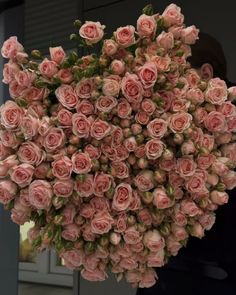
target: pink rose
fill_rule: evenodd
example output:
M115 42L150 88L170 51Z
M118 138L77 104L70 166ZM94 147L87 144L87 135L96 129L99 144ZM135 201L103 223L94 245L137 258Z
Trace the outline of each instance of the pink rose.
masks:
M159 56L152 56L151 61L154 62L156 67L158 71L165 72L169 70L171 62L171 60L169 56L163 56L165 57Z
M217 107L217 111L221 112L225 117L229 117L235 115L236 111L236 109L235 105L230 102L231 101L228 101L224 102L220 105Z
M145 152L148 159L153 160L157 159L157 158L161 157L162 154L164 150L164 146L163 142L157 139L150 139L145 145Z
M130 244L132 245L137 243L141 241L142 240L142 236L140 234L135 228L134 226L127 228L126 230L123 234L123 237L126 244Z
M22 164L21 164L12 168L10 172L10 174L11 180L18 184L21 188L28 186L31 183L34 172L34 167L31 165L24 163Z
M198 88L196 88L201 79L198 73L195 69L189 69L186 73L185 77L187 80L190 87L196 90L201 90Z
M227 174L222 177L222 181L228 190L232 190L235 186L236 188L236 172L234 171L229 171Z
M79 237L80 233L80 228L75 224L68 224L70 225L66 225L63 229L62 233L61 234L64 239L67 240L75 242Z
M222 205L226 203L228 203L229 196L228 195L226 192L220 192L216 190L215 190L211 192L210 195L212 202L218 205Z
M117 59L113 60L110 66L111 69L114 74L119 75L123 74L123 73L125 70L125 64L122 60L118 60Z
M118 104L117 107L117 113L118 117L122 118L123 119L129 118L131 114L132 110L131 106L127 100L125 99L121 99Z
M199 154L199 156L198 156L196 161L197 161L198 168L205 170L206 170L212 165L215 160L215 156L212 154Z
M93 90L94 86L94 84L92 78L83 78L80 82L76 84L76 89L75 87L76 94L77 94L79 98L83 98L87 99L91 97L91 94Z
M98 109L101 112L109 113L117 104L117 99L112 96L100 96L96 101L95 105L97 110ZM112 81L114 81L113 79Z
M15 78L18 84L23 87L30 87L34 81L36 77L36 74L25 70L21 71L19 71L15 74Z
M184 16L181 13L181 8L174 4L169 4L171 5L167 6L162 15L163 18L166 23L170 26L175 25L180 26L182 25L184 20Z
M231 144L226 144L221 147L221 149L223 156L229 158L232 163L236 164L236 152L235 154L236 147L236 143L229 143Z
M126 48L134 44L135 42L135 37L134 35L135 29L133 26L129 25L127 26L118 28L114 33L115 39L118 44L123 47Z
M109 190L111 186L112 182L112 177L110 175L103 173L99 173L101 174L96 174L94 178L94 191L95 195L99 196L103 196L103 194Z
M65 52L61 46L57 46L59 47L49 47L50 56L52 61L56 62L57 64L61 64L64 60L66 56Z
M87 197L91 196L94 192L94 184L93 175L89 174L86 174L85 179L81 180L77 180L76 185L76 190L82 198L83 197Z
M98 119L92 123L90 131L90 136L98 140L100 140L107 136L110 132L111 131L111 127L109 123L105 121Z
M201 144L204 147L208 149L208 151L212 151L214 147L215 141L215 140L214 136L208 134L204 134L203 137Z
M83 257L84 257L84 253L80 250L79 250L73 249L75 250L66 250L61 253L60 256L65 262L66 267L72 270L77 269L82 265Z
M184 158L179 158L177 161L177 171L181 177L185 178L186 177L192 176L195 172L195 170L197 166L193 159L194 158L186 157Z
M138 263L135 258L131 257L125 257L127 258L122 258L119 264L119 265L122 269L129 270L137 269L138 265Z
M35 180L30 184L29 189L29 201L31 205L37 209L42 210L48 210L50 207L53 195L52 189L50 183L46 181L42 180Z
M72 115L72 130L75 135L76 135L80 138L88 138L90 130L91 123L89 119L84 115L82 114L76 113Z
M96 211L110 211L110 204L108 200L109 199L98 197L96 197L96 196L91 199L90 203Z
M141 102L143 95L143 88L141 83L138 78L138 76L134 74L126 73L125 77L123 77L121 84L121 89L123 94L130 103L137 103Z
M193 201L189 200L183 200L181 203L181 212L185 214L191 216L189 217L193 217L201 213L201 211Z
M164 31L160 33L157 38L156 41L158 45L166 50L172 49L174 45L174 37L172 33L170 32L164 32Z
M65 84L72 82L73 78L73 73L72 75L71 69L60 69L57 74L56 77L59 78L62 83L67 83Z
M185 228L185 227L174 224L172 224L171 229L171 230L177 241L185 240L188 236L188 234Z
M150 211L149 213L149 209L146 208L142 209L142 210L138 212L138 218L140 222L148 226L150 226L152 223L152 217Z
M1 113L1 123L5 128L10 129L17 129L20 125L21 124L24 113L24 110L18 106L15 102L9 100L9 101L2 105L0 109Z
M215 222L216 216L215 218L215 214L211 213L207 214L207 213L202 214L204 215L199 216L199 221L201 225L202 225L204 229L209 230L210 230Z
M120 83L117 81L113 79L108 78L104 78L106 79L103 79L103 83L102 90L104 95L109 96L116 96L114 97L118 96L118 95L120 91Z
M147 89L153 87L156 82L157 78L157 70L156 66L154 62L146 62L145 64L138 69L138 75L143 85L144 89Z
M63 220L62 225L65 225L72 224L76 215L77 209L76 211L76 207L73 204L69 204L65 206L62 212Z
M141 104L141 107L143 111L149 113L147 114L152 115L156 109L156 104L150 99L144 99Z
M14 203L14 207L11 211L11 217L12 221L19 225L23 225L24 223L29 221L30 219L31 211L29 207L25 206L19 201L18 200Z
M4 145L5 146L11 148L15 148L21 143L19 139L16 137L16 133L12 131L2 130L0 130L0 136L1 140Z
M121 179L127 178L129 175L129 168L125 162L113 162L111 165L111 170L112 168L111 172L114 177Z
M149 16L145 14L143 14L138 18L137 23L137 30L140 37L149 37L155 34L157 25L156 22L155 18L153 16Z
M182 248L182 244L176 240L176 238L172 235L168 236L168 237L166 241L168 251L174 256L176 256L177 255L179 250Z
M2 47L1 49L1 53L3 57L8 59L15 58L18 52L22 52L23 50L23 46L17 41L17 37L16 36L12 36L4 42Z
M17 154L19 158L20 162L29 164L35 166L33 165L37 166L43 161L45 157L45 153L35 144L32 142L29 141L25 142L20 146L18 151Z
M142 171L134 178L134 182L138 189L139 190L143 192L149 191L150 190L154 188L154 184L153 173L151 170L145 170L143 171Z
M58 112L57 117L57 118L59 122L62 126L66 126L67 127L72 126L72 113L68 110L63 108Z
M139 283L139 288L149 288L153 286L154 284L155 286L156 281L158 278L156 273L154 269L150 268L146 269L142 274L142 275L141 279Z
M73 154L71 159L72 161L72 168L73 172L77 173L78 174L86 174L91 171L92 166L92 162L88 154L86 153L76 152L78 153Z
M4 143L0 142L0 160L4 160L5 158L11 154L11 149L3 144Z
M226 119L227 124L227 128L229 132L236 132L236 115L232 115L234 116L231 116Z
M17 185L13 182L9 180L3 180L1 181L0 182L0 203L4 204L5 205L7 204L16 197L17 189Z
M150 136L150 137L159 139L163 137L167 131L167 128L168 124L165 120L157 118L148 123L147 128L148 132Z
M58 66L56 62L48 60L46 57L39 65L39 70L42 75L48 78L50 78L54 76L58 71Z
M94 44L97 43L103 38L104 34L104 28L106 27L100 24L102 23L98 22L86 21L85 24L82 25L79 31L80 36L85 39L86 43L90 45L90 44Z
M182 28L181 34L181 38L183 43L190 45L194 44L199 37L198 38L199 30L193 25L188 27L187 27L183 29Z
M6 84L8 84L14 81L15 81L15 76L20 70L18 64L11 61L8 61L10 62L4 64L3 73L3 78L2 82Z
M103 51L106 55L110 56L114 55L117 51L118 47L118 45L115 41L111 39L108 39L104 41L103 46Z
M153 203L158 209L163 209L171 207L173 204L172 200L170 198L166 193L164 189L160 188L156 188L153 192L153 198L154 196Z
M38 88L31 86L33 87L27 88L22 92L20 96L22 96L26 99L25 100L29 102L38 101L42 100L48 96L49 92L50 91L46 88ZM19 96L19 95L20 94L16 95ZM35 105L36 107L36 104Z
M164 261L165 251L162 249L157 252L152 252L148 255L147 260L147 266L150 267L160 267L164 266Z
M212 87L211 88L210 84L209 84L207 89L205 93L205 95L206 101L207 101L215 105L220 105L225 101L227 100L227 95L228 95L227 91L227 87L225 83L222 87L221 85Z
M27 101L27 95L26 97L25 92L27 93L29 90L24 87L21 86L14 80L10 82L9 87L9 92L11 97L13 98L17 98L23 95L26 99Z
M60 85L55 91L55 94L59 102L66 108L70 110L71 110L75 107L78 102L78 98L72 86L64 84Z
M225 132L227 127L226 124L225 116L221 113L216 111L211 111L207 116L204 121L205 126L209 131L214 132Z
M101 270L97 268L93 270L91 270L83 269L81 272L81 276L85 279L89 281L103 281L105 280L107 276L104 270Z
M76 105L76 111L79 113L81 113L87 116L90 115L92 115L94 112L94 106L91 102L86 99L85 99L81 101Z
M123 233L126 230L127 226L127 215L124 213L120 213L117 217L117 219L115 221L115 231L119 233Z
M169 123L169 127L173 133L181 133L188 128L189 128L192 120L192 115L188 113L184 112L180 112L172 115L168 118Z
M60 180L65 180L70 178L71 177L72 169L72 162L69 158L65 156L60 156L62 157L58 157L57 159L53 161L51 165L52 165L52 173L54 176Z
M118 245L119 244L121 239L121 235L117 233L113 232L110 234L110 242L114 245Z
M95 215L91 222L91 229L93 233L102 235L109 232L111 230L113 222L114 222L112 217L111 216L108 212L103 211L96 214Z
M20 126L26 140L27 139L31 139L35 136L37 135L39 126L39 120L36 118L30 115L23 117L22 121L21 122L21 126Z
M117 211L123 211L127 209L130 205L132 198L132 189L130 185L125 183L120 183L117 187L116 185L115 191L112 202L112 208Z
M131 152L135 150L137 146L138 145L136 140L134 136L130 136L132 137L126 138L123 142L123 143L125 147L128 151L129 152Z
M150 230L145 232L143 240L144 245L151 251L154 252L156 252L164 248L165 244L165 240L164 239L156 229L152 230Z
M53 185L53 193L58 197L68 198L68 197L72 195L74 187L74 183L73 180L69 179L67 180L56 180Z
M47 152L53 152L59 149L64 146L65 140L65 135L62 129L60 128L55 127L51 127L45 137L43 142L43 146L44 146Z
M181 98L179 99L177 98L172 101L171 107L171 111L173 112L188 111L189 105L190 107L190 102L188 100L182 99Z
M208 114L206 110L203 108L199 107L194 113L194 119L197 124L199 124L203 123L206 118Z
M95 210L91 204L83 204L80 211L80 215L83 217L87 219L89 219L93 217L95 213Z
M196 173L190 177L186 182L186 189L191 193L204 193L206 190L205 183L205 179L204 179L199 175Z

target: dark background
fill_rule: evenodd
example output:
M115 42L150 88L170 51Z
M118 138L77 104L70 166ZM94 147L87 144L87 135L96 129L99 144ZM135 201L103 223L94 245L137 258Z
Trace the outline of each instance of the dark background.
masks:
M178 0L174 1L162 0L117 0L24 0L0 1L0 44L11 35L17 35L28 51L36 48L42 50L43 53L48 54L48 47L54 45L61 45L66 49L73 49L74 43L69 41L69 36L73 29L73 22L75 19L99 21L106 26L107 37L109 37L117 27L129 24L136 24L136 20L141 13L142 8L147 4L152 3L157 12L162 13L163 9L169 4L173 2L182 7L182 11L185 16L185 24L190 25L194 24L201 30L210 34L219 40L223 46L228 63L228 79L236 83L236 32L234 31L236 26L236 19L235 15L236 7L236 0L227 0L221 1L217 0ZM8 215L0 206L0 295L17 295L17 272L18 262L17 258L18 248L18 227L12 224ZM9 98L7 87L0 84L0 103ZM120 289L119 293L129 294L133 293L124 286ZM93 295L92 290L88 292L88 289L82 285L82 294L86 294ZM116 295L116 290L112 290L112 285L105 290L112 292L112 295ZM3 60L1 57L0 62L0 73L2 72ZM104 290L98 288L96 293L104 294Z

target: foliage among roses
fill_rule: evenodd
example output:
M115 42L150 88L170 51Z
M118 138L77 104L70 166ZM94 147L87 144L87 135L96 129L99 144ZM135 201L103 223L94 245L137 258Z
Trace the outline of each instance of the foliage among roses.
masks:
M40 251L50 247L56 249L68 268L81 270L83 278L93 281L105 280L108 267L119 279L124 278L134 286L151 287L157 278L153 267L161 267L186 244L190 236L203 237L205 231L211 228L215 220L214 210L228 201L228 195L224 190L234 188L236 184L236 174L233 169L236 165L235 143L236 113L233 102L236 97L236 88L227 89L225 82L217 78L207 81L201 80L196 70L192 69L187 59L191 54L190 46L198 37L198 30L193 26L187 27L183 24L184 18L179 7L171 3L162 14L154 14L151 6L147 6L138 20L136 28L130 25L118 28L110 39L103 40L105 27L99 22L75 22L75 26L80 30L70 37L86 50L98 43L102 46L100 55L90 54L80 57L74 52L66 54L62 47L50 47L50 58L43 58L38 50L33 50L31 60L15 36L4 42L1 55L10 60L4 65L3 82L8 84L12 100L1 106L0 127L0 202L11 211L12 220L20 225L32 219L36 224L27 235L35 248Z

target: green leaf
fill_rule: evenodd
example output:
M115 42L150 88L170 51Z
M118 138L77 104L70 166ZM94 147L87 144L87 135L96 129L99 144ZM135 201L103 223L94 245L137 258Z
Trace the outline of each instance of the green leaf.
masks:
M153 8L152 4L149 4L145 6L142 11L144 15L145 14L150 16L154 14Z

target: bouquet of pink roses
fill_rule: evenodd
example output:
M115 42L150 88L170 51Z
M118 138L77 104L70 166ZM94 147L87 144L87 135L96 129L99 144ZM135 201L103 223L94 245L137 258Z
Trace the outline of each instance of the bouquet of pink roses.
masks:
M86 51L99 42L102 48L100 54L90 54L79 57L75 51L66 55L62 47L50 47L50 58L43 58L39 51L33 50L30 59L15 36L5 41L1 50L3 57L10 60L4 65L3 82L9 84L11 99L1 106L0 123L0 201L12 214L12 220L21 225L28 221L34 221L35 225L28 233L29 239L37 251L54 247L68 268L79 270L84 278L93 281L104 281L108 268L117 275L117 280L124 278L134 286L149 287L155 283L157 277L153 267L161 267L186 244L190 236L203 237L205 231L211 228L215 220L214 210L228 201L226 190L236 186L236 155L235 151L236 109L232 102L236 97L236 88L227 89L226 83L218 78L204 81L186 60L191 54L191 46L199 36L195 26L186 27L183 23L184 18L179 7L171 3L162 14L154 14L150 5L144 8L143 13L138 19L136 28L130 25L118 28L110 39L103 40L105 27L98 22L87 21L84 25L78 20L74 22L78 32L70 36Z

